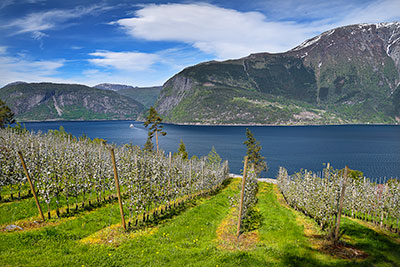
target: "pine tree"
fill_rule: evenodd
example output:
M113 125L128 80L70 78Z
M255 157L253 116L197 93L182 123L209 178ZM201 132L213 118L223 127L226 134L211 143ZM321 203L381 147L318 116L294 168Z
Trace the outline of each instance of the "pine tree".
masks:
M144 146L144 150L148 151L150 151L148 152L153 151L153 145L152 140L149 135Z
M151 125L149 129L148 136L148 138L146 142L145 147L150 147L148 143L151 143L154 136L154 134L156 138L156 142L157 154L159 151L158 134L165 136L166 132L163 131L163 126L159 124L162 122L162 119L155 109L154 107L150 107L149 112L149 113L144 124L146 128L150 125Z
M15 122L14 117L14 113L12 113L10 108L0 99L0 128L4 128L7 124L11 124Z
M182 140L181 138L178 150L178 155L179 155L183 158L181 159L186 159L184 160L188 159L188 154L186 150L186 147Z
M209 153L207 157L208 161L208 163L213 164L220 164L222 160L218 153L216 151L214 146L212 146L212 150Z
M247 146L247 151L248 161L249 163L254 165L254 169L258 177L260 175L262 171L268 171L267 165L265 161L265 157L261 156L260 151L262 148L259 143L254 137L253 133L247 128L246 131L246 135L247 139L248 140L243 143Z

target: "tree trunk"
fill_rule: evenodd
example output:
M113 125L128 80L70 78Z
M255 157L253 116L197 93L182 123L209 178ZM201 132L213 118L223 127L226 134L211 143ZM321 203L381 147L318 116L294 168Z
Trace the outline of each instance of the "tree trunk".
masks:
M47 203L48 215L48 219L51 219L50 210L50 205L51 204Z
M159 153L159 149L158 138L158 132L156 129L155 134L156 138L156 142L157 154Z

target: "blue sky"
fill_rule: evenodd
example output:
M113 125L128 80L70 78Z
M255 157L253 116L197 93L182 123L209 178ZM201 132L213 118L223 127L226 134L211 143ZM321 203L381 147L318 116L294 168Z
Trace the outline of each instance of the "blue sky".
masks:
M368 1L348 0L319 1L315 0L213 1L124 1L106 0L102 1L14 0L0 0L0 86L16 81L37 82L41 81L85 84L91 86L103 82L143 86L161 85L169 78L185 67L209 60L222 60L242 57L254 52L284 52L296 46L305 40L334 27L358 23L392 22L400 20L400 0L372 0Z

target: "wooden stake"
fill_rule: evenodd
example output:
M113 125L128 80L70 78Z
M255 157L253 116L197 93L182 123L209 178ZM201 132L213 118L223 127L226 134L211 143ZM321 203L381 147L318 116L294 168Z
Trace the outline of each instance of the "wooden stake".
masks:
M336 243L339 239L339 233L341 217L343 207L343 203L345 194L346 185L348 172L348 167L346 164L344 175L344 179L341 192L339 203L339 208L337 217L336 230L335 228L334 243Z
M243 206L244 194L245 188L245 184L247 172L247 170L248 156L245 156L244 169L242 181L242 185L240 202L239 211L238 221L237 230L237 238L239 238L241 225L242 216Z
M116 186L118 199L120 210L121 218L123 227L126 231L126 227L124 215L122 201L121 197L119 184L118 177L117 169L116 164L114 150L115 149L111 148L110 149L112 160L113 165L115 182Z
M384 190L382 191L382 195L381 197L383 204L384 207L385 197L386 199L387 184L384 185ZM384 211L383 206L382 209L380 221L380 227L383 227Z
M29 173L25 164L25 162L21 151L18 151L18 154L20 158L26 176L30 185L31 191L33 194L38 210L43 221L45 220L40 204L37 197L35 189L29 175Z
M168 195L170 191L170 180L172 168L172 154L173 153L169 152L169 166L168 181Z
M189 163L189 182L190 180L189 184L190 182L190 187L192 187L192 161L190 158Z
M159 149L158 138L158 132L156 129L155 134L156 138L156 142L157 154L159 153Z

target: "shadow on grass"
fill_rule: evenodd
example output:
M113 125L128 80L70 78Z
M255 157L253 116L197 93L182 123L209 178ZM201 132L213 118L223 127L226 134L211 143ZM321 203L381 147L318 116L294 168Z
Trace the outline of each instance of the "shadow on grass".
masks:
M0 204L4 203L15 202L26 199L34 197L29 189L28 193L22 195L18 195L17 193L17 196L11 195L7 197L1 196L0 200Z
M400 266L400 245L391 240L387 237L376 232L375 231L348 219L345 219L343 222L342 229L345 230L346 235L350 236L352 240L355 240L354 245L358 248L364 251L370 255L366 260L371 264L375 264L382 263L389 264L392 266Z
M319 249L309 248L303 255L298 253L298 252L294 246L289 245L284 248L285 253L280 258L284 266L373 266L377 265L392 266L400 266L400 246L385 236L381 235L366 227L352 221L345 219L342 225L342 228L350 239L348 242L344 241L340 242L340 245L335 247L329 245ZM355 249L364 253L360 257L348 259L345 254L342 259L335 257L336 261L330 262L325 262L317 259L312 256L322 252L338 256L342 252L333 250L340 250L341 249Z

